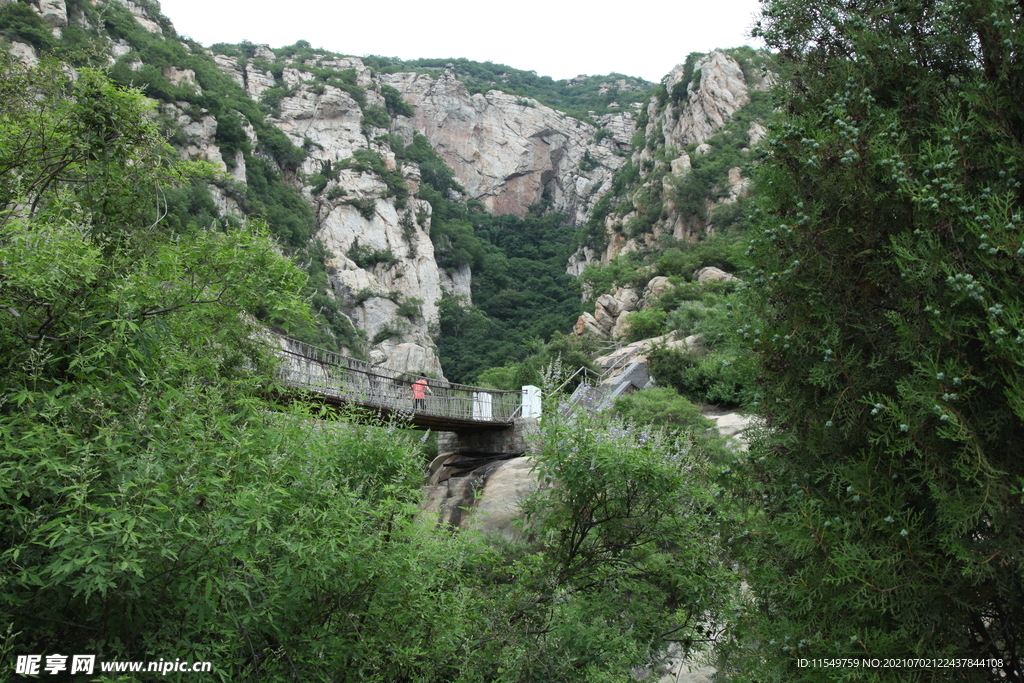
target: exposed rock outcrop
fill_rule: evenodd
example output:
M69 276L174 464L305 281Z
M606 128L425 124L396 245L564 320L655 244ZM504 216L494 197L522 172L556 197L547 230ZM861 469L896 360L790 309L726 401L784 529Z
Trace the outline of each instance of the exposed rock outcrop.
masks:
M622 339L628 334L629 326L627 318L631 313L651 306L661 296L673 286L667 277L658 276L651 279L645 287L642 293L638 293L635 289L627 287L616 288L613 292L601 295L596 300L594 313L584 312L578 319L574 327L575 334L589 333L604 339ZM724 274L733 279L731 275Z
M39 11L44 21L51 26L55 28L62 28L68 26L68 15L65 0L38 0Z
M428 467L428 484L420 507L423 512L437 515L438 523L461 529L474 529L486 534L502 535L510 539L518 538L519 532L513 522L521 517L520 502L536 489L537 483L533 457L525 456L501 459L445 453L436 457Z
M382 81L399 90L415 108L415 115L405 124L407 136L414 130L424 133L455 172L468 197L481 200L491 212L524 215L529 206L543 200L551 200L553 210L567 214L577 222L583 222L596 201L608 188L613 172L625 163L622 153L628 149L634 126L632 116L624 113L602 116L598 122L606 133L596 142L597 128L530 100L494 90L484 94L470 95L464 84L447 71L436 77L424 74L402 73L383 76Z
M396 133L409 142L415 133L423 133L452 167L468 198L479 199L494 212L524 215L530 204L550 200L553 208L581 222L610 183L613 172L623 164L634 128L631 114L607 115L599 121L605 132L598 136L596 127L533 102L497 91L473 95L449 72L432 75L405 73L374 76L358 58L319 58L283 67L278 81L270 71L255 65L277 58L267 45L257 45L253 62L222 56L215 57L217 66L256 99L275 86L288 89L272 122L308 153L296 177L300 182L327 167L340 168L359 150L369 150L380 156L389 170L399 166L388 145L375 141L382 133ZM412 195L401 208L380 178L372 173L345 168L315 194L309 186L303 190L317 211L320 238L330 251L330 278L334 295L347 306L351 321L364 332L372 343L371 360L394 365L401 358L416 365L417 371L436 362L430 331L438 322L437 304L445 292L471 302L471 274L467 267L446 273L437 266L429 236L431 206L414 197L420 182L418 170L413 164L401 169ZM367 106L385 106L381 85L394 86L415 109L412 118L392 114L390 130L369 127L362 113ZM314 80L314 67L354 71L356 83L365 89L365 103L360 104L346 90ZM198 144L187 153L217 162L217 155ZM404 302L419 300L420 315L399 315ZM409 342L421 348L422 361L398 349ZM381 256L375 264L366 263L367 253Z
M128 8L138 23L146 30L152 33L162 33L162 26L148 14L145 8L128 0L112 0L119 2Z
M627 367L630 363L646 360L646 356L654 347L664 346L670 349L682 351L699 351L703 349L701 335L697 334L684 337L677 332L673 332L668 334L638 341L621 347L595 359L594 364L600 367L613 370L607 374L611 377L615 376L614 369Z
M30 67L35 66L40 61L34 48L30 45L22 43L16 41L12 41L9 50L9 54L20 61L24 65Z
M713 233L714 227L709 218L718 205L734 202L749 193L750 185L738 166L732 169L720 189L725 190L718 198L705 199L697 212L690 206L678 207L676 201L676 186L692 170L693 160L685 150L690 147L694 155L701 156L714 153L715 149L708 141L721 131L741 108L751 102L751 92L768 88L770 80L755 73L745 73L739 62L725 52L715 50L698 60L689 71L684 65L676 65L665 81L666 91L677 94L665 101L653 97L645 106L647 123L643 130L647 144L632 154L633 165L648 172L648 178L630 191L623 211L614 212L605 219L606 244L601 254L582 248L571 260L567 272L578 274L589 263L607 263L616 256L653 245L660 236L667 235L683 241L694 241L703 234ZM631 223L642 218L640 209L635 207L646 205L645 211L656 211L659 215L641 235L629 237ZM756 121L750 124L747 135L751 147L764 138L765 129Z
M670 103L664 117L653 117L646 130L649 135L656 134L659 124L663 130L665 145L681 149L691 144L701 144L710 138L727 123L738 110L749 102L749 86L738 62L722 52L715 50L694 65L693 74L699 73L699 78L694 78L686 85L687 95L684 106L678 107ZM678 64L669 74L665 87L671 92L685 75L685 68ZM764 87L759 82L752 87ZM669 124L674 118L674 126Z

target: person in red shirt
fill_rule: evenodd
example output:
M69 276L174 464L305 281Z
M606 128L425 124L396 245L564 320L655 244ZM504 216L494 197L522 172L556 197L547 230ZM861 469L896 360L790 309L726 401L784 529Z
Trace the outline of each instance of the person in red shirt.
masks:
M412 393L414 401L414 410L425 410L425 393L433 393L429 386L428 386L426 378L418 378L412 385Z

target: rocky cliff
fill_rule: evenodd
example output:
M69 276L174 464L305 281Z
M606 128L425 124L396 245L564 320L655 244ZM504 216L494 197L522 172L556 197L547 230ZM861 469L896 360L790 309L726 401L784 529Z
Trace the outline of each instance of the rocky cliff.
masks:
M638 129L627 171L632 173L632 182L623 183L624 192L610 200L591 224L592 241L574 254L567 271L578 276L589 263L607 263L618 255L651 245L664 235L690 242L715 231L713 213L722 205L735 202L749 192L750 183L741 170L746 158L729 153L739 140L744 154L766 134L760 120L764 113L763 99L757 108L749 107L757 95L765 93L771 81L756 53L747 49L692 55L686 63L675 66L638 116ZM735 163L713 178L694 178L695 166L717 166L726 155ZM685 201L694 192L681 191L686 184L701 183L695 203Z
M471 96L464 83L456 79L450 69L438 76L403 72L381 77L384 82L398 89L416 110L411 119L398 121L395 127L409 137L413 130L424 133L454 171L469 198L481 200L491 213L524 215L529 206L547 200L552 210L567 215L576 222L584 222L597 199L606 191L613 173L623 165L636 122L630 113L607 114L598 118L597 125L560 113L535 101L495 90Z
M253 212L252 165L270 163L313 209L312 235L326 247L327 282L322 294L363 334L365 349L371 360L414 372L442 375L434 344L440 299L447 293L471 300L471 273L468 266L440 269L431 238L431 205L421 198L418 165L395 157L390 136L408 145L420 133L453 170L463 199L478 200L491 212L524 215L531 206L543 205L581 225L591 219L614 179L628 164L655 171L630 193L632 203L643 193L662 195L663 214L649 233L637 238L624 229L642 208L601 216L609 238L606 247L581 249L569 269L577 274L586 263L609 258L665 233L687 238L706 226L672 205L671 184L691 167L690 156L748 102L750 91L762 86L735 59L716 51L695 65L675 67L666 80L666 91L685 94L666 103L655 98L638 110L624 109L583 118L569 116L535 100L494 90L472 94L450 69L377 74L361 60L312 50L277 52L264 45L215 53L178 37L155 1L97 0L70 8L63 0L32 0L31 5L57 40L67 31L107 36L103 48L112 71L149 84L160 100L159 113L182 157L209 161L225 175L209 188L219 216L240 216ZM196 60L206 60L231 81L234 113L199 106L214 81ZM154 69L148 61L155 40L187 56ZM7 49L29 63L35 59L35 48L9 35ZM746 181L733 173L729 192L739 197ZM287 144L272 139L267 124L284 134ZM638 133L646 144L635 145Z
M448 70L440 74L402 73L374 76L360 59L321 56L298 63L288 59L277 77L265 65L280 63L268 46L259 46L251 61L215 55L218 66L255 99L280 86L288 89L271 121L308 154L294 177L308 201L317 209L317 237L329 249L332 293L350 305L350 319L371 340L370 360L398 367L415 357L424 362L407 370L441 374L430 334L438 322L438 302L445 293L471 300L469 268L448 271L438 268L430 238L431 206L416 195L420 180L416 166L399 162L382 135L399 135L406 145L421 133L453 169L467 199L478 199L493 213L525 214L529 206L547 200L553 210L583 222L597 199L608 189L613 172L623 165L634 123L631 114L605 114L598 127L534 102L498 91L472 95ZM345 167L362 149L380 157L386 171L400 173L412 196L398 198L377 172L356 166ZM367 111L384 109L387 103L381 92L393 87L412 108L411 117L392 111L385 128L368 119ZM354 72L356 85L366 93L359 103L348 92L321 82L315 75L325 69ZM314 188L310 181L327 166L341 171L324 186ZM352 256L358 251L388 256L372 266ZM398 313L405 302L418 301L421 313L411 318ZM209 143L188 148L203 158L217 161Z

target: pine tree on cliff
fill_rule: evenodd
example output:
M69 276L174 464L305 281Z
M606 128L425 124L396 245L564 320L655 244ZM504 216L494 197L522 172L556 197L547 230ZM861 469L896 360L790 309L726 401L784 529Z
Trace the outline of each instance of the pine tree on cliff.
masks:
M1024 608L1024 229L1024 20L1021 5L997 0L931 2L767 0L759 31L794 76L779 88L781 119L768 145L758 178L761 212L750 249L758 271L751 288L756 321L744 330L761 362L761 403L768 427L730 482L758 511L736 540L747 552L753 600L737 622L737 655L730 667L760 661L759 680L1023 680ZM797 666L800 658L864 657L988 657L1000 663L954 670L930 667L827 670Z

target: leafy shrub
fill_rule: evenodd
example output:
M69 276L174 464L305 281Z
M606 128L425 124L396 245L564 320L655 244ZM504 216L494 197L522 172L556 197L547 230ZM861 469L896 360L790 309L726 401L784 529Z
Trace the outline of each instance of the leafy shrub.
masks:
M244 130L241 116L234 110L224 110L217 117L217 126L215 140L226 163L230 168L234 168L235 159L238 152L247 153L251 151L250 141Z
M668 314L665 320L666 329L672 331L678 331L687 336L701 332L701 324L709 317L709 309L705 304L699 301L684 301Z
M367 245L360 245L357 238L346 254L348 258L355 262L357 266L363 269L371 270L378 264L383 263L387 267L397 264L399 260L389 249L375 249Z
M740 407L747 397L751 367L750 358L727 351L713 351L705 353L688 353L663 347L653 349L648 355L650 372L659 384L671 387L681 395L694 402L729 407Z
M30 44L39 51L44 51L53 47L55 43L50 28L39 15L26 4L15 2L0 7L0 31L10 39Z
M375 214L376 208L376 200L372 198L361 199L354 197L350 197L344 202L356 208L362 217L367 220L372 220Z
M283 99L290 97L298 91L294 88L276 87L271 87L263 91L260 95L260 103L265 107L267 111L275 116L280 116L281 112L280 107Z
M515 390L525 385L519 383L520 367L518 364L513 366L492 367L485 370L478 375L474 383L479 386L501 390Z
M414 115L414 107L406 101L398 90L384 83L381 87L381 94L383 95L387 112L393 116L403 116L410 117Z
M321 195L330 180L321 173L316 173L308 177L306 182L310 185L311 193L315 196Z
M350 168L362 172L374 173L384 181L387 186L389 196L393 196L400 200L408 198L408 189L400 171L388 169L382 156L374 150L361 148L355 150L352 156L339 162L337 168Z
M745 255L746 243L741 234L727 237L717 235L692 243L680 243L665 250L657 259L657 269L662 275L682 277L692 281L695 272L704 267L715 267L731 273L737 272L743 268L746 261Z
M604 419L598 424L582 415L570 425L553 414L544 421L544 446L536 460L542 486L523 505L528 519L526 528L547 551L538 559L554 603L538 602L524 611L523 618L549 629L561 643L584 642L592 649L586 662L600 663L600 669L626 671L631 664L646 657L640 653L659 649L662 634L672 631L683 643L692 642L701 621L717 622L731 590L732 579L714 548L715 522L707 512L714 500L698 474L707 467L706 454L691 441L667 439L658 429L632 427ZM593 681L595 674L584 665L563 680ZM539 680L536 672L518 680ZM706 602L711 593L719 597L713 605Z
M670 387L654 387L627 394L616 399L614 403L614 411L625 420L639 428L646 426L661 427L672 433L688 434L704 448L710 458L720 460L726 455L725 440L719 436L714 422L703 415L700 408Z
M653 273L643 263L641 255L636 252L629 252L618 256L605 265L598 263L590 263L584 270L581 276L584 285L589 291L589 298L591 302L601 295L610 292L617 287L632 287L642 291Z
M628 341L633 342L665 334L666 313L662 310L652 308L627 314L626 320L629 325L628 334Z
M362 119L364 126L371 126L379 128L386 128L390 127L390 118L386 109L379 105L368 105L362 109Z
M252 156L247 160L246 171L246 186L244 198L244 207L249 215L264 216L274 231L286 245L296 248L304 246L313 233L315 226L313 214L308 204L294 187L281 182L281 175L270 162L258 156Z
M396 311L396 315L405 317L411 320L414 320L422 317L422 310L423 300L417 298L411 297L403 300Z
M393 325L387 325L377 332L371 340L371 345L376 345L393 338L401 339L404 333L400 327Z

